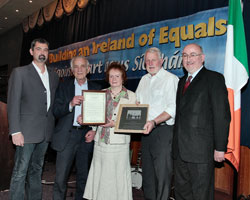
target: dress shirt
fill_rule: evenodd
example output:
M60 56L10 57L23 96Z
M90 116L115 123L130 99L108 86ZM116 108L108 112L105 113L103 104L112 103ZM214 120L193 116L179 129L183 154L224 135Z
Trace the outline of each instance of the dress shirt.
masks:
M149 73L143 76L139 83L138 87L136 91L137 101L139 101L141 105L142 104L149 104L149 107L148 120L152 120L159 116L164 111L170 115L171 117L170 119L165 122L169 125L173 125L174 123L175 114L176 110L176 93L178 85L178 80L179 80L177 76L161 68L158 72L158 73L153 76Z
M80 85L78 83L76 79L75 79L74 83L75 87L75 96L82 96L82 90L88 90L88 84L87 79L84 84ZM74 117L73 126L80 126L77 122L77 117L81 114L81 110L82 106L81 108L82 105L76 105L75 108L74 113ZM69 110L71 113L73 109L69 103Z
M192 77L190 81L190 84L195 77L200 71L204 66L202 65L199 69L192 74L188 73L187 80L189 76L193 76Z
M45 64L45 69L44 73L42 73L39 67L33 62L32 63L39 75L44 86L46 90L47 98L47 111L48 111L50 106L51 100L50 93L49 78L47 68Z

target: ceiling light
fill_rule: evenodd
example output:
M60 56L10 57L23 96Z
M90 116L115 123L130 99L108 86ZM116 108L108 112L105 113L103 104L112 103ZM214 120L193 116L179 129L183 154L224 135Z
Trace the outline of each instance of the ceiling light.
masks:
M16 8L16 12L19 12L18 8L17 10Z
M9 19L7 18L9 17L4 17L5 20Z
M34 1L30 0L29 1L29 3L32 3Z

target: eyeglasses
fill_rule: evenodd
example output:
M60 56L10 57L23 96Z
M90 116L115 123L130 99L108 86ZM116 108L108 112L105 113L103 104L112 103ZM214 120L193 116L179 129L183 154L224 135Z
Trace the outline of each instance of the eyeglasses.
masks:
M203 54L192 53L189 55L184 53L183 55L182 53L182 57L185 59L190 58L191 59L198 56L202 55Z

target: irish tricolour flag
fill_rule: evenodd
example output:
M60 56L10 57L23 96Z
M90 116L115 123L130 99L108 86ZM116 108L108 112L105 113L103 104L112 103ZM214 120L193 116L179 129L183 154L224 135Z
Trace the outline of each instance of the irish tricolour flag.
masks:
M224 73L226 84L228 91L228 96L230 105L231 115L231 123L230 125L228 149L226 154L226 158L233 164L238 172L239 167L240 155L240 138L241 106L241 90L243 86L247 83L249 75L245 37L243 20L242 15L241 3L240 0L229 0L229 11L227 31L227 36L226 49L225 60Z

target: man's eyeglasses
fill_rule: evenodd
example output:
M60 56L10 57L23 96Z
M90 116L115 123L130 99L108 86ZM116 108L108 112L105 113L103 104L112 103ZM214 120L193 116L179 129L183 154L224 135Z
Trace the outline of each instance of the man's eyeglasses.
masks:
M184 59L191 58L191 59L201 55L203 54L192 53L189 55L184 53L183 55L182 53L182 56Z

